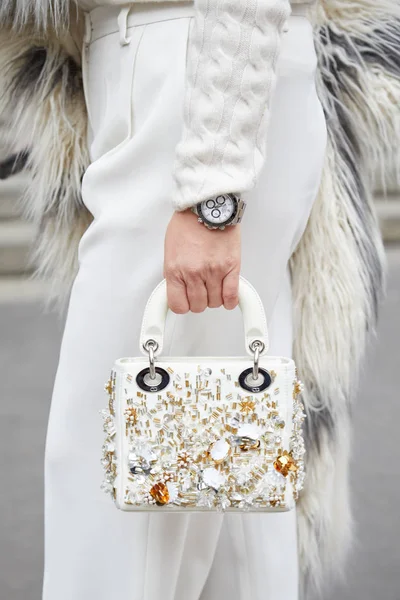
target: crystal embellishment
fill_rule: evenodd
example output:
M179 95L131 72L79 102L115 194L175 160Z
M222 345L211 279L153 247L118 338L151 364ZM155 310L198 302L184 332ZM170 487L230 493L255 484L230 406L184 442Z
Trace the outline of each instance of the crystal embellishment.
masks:
M210 448L210 455L214 462L217 464L221 463L228 458L231 453L231 447L229 443L224 439L220 439L213 443Z
M202 474L202 480L206 486L210 487L216 491L218 491L220 487L224 484L226 480L223 474L213 467L209 467L204 470Z
M158 482L151 487L150 492L151 497L160 505L163 505L168 503L170 499L170 496L167 484L162 482Z
M297 472L298 468L297 464L293 457L285 450L281 455L277 457L274 463L274 468L286 478L290 472Z
M237 373L228 368L210 367L203 364L196 365L187 373L176 363L166 366L171 376L170 385L156 394L139 390L136 384L136 366L129 365L130 374L113 372L105 387L109 398L108 407L100 412L105 436L100 459L104 472L102 487L122 508L158 511L181 510L244 511L265 511L288 510L297 499L305 481L304 456L306 451L302 431L305 416L301 396L302 387L292 366L281 370L278 364L274 373L275 388L279 393L255 392L251 395L240 387ZM292 368L293 381L288 380Z

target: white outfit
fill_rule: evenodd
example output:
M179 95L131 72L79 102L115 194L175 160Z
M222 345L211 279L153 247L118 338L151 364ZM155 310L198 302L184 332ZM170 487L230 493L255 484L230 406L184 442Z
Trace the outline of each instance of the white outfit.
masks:
M266 134L270 111L270 102L276 81L276 62L279 54L282 32L291 10L290 0L197 0L186 2L175 0L160 2L156 0L134 1L127 6L123 0L77 0L84 10L89 11L100 5L106 8L97 12L95 22L106 19L110 9L119 7L118 22L121 46L131 42L126 32L130 22L134 24L136 16L132 12L156 11L161 19L164 12L170 13L171 3L175 3L181 12L188 8L193 16L186 51L186 75L183 99L183 128L176 150L173 173L175 182L171 190L171 203L177 211L219 194L247 192L254 187L264 163L267 146ZM297 14L307 14L314 0L307 0L301 5L295 0Z
M188 4L138 5L129 15L125 32L119 7L99 7L90 12L84 67L85 90L91 127L89 138L92 163L83 177L83 200L95 218L81 240L79 251L80 268L73 287L52 402L46 446L45 484L46 490L44 600L217 600L297 600L296 511L281 514L209 515L162 515L120 513L99 488L102 480L101 449L103 434L98 411L106 405L103 386L116 357L139 354L138 342L142 313L149 294L163 276L163 249L165 229L174 210L170 200L173 185L172 166L182 133L187 44L193 12ZM314 84L316 62L311 25L304 16L291 16L282 42L268 133L268 158L259 175L257 186L244 196L248 203L242 226L242 274L255 286L263 301L269 323L272 354L292 355L291 299L288 260L302 234L319 186L326 140L325 122ZM168 315L165 355L244 355L240 310L228 311L221 307L200 314ZM130 42L121 45L124 35Z

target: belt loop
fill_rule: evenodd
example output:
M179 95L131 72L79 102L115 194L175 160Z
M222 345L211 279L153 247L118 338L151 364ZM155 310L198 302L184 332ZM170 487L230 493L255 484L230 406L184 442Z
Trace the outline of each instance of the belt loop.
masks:
M84 43L87 45L89 45L91 41L92 33L92 27L90 14L89 12L85 12L84 14L85 18L85 24Z
M120 38L120 45L122 46L129 45L131 41L131 37L127 37L128 21L128 16L131 10L131 6L126 6L121 8L118 16L118 22Z

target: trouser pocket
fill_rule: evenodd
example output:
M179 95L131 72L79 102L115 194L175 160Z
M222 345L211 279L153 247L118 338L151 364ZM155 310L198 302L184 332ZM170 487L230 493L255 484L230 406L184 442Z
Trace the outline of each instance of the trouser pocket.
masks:
M132 96L136 57L146 25L131 28L129 44L121 45L118 33L109 34L95 40L86 47L84 61L85 67L84 74L85 96L87 105L90 130L89 136L91 159L94 161L117 148L133 135Z
M89 142L91 161L95 161L114 152L128 141L141 129L150 113L159 108L159 104L166 97L165 90L172 85L175 89L176 103L175 110L182 111L186 68L188 35L193 17L185 16L129 27L126 32L129 43L121 45L119 32L112 33L96 39L86 46L84 53L84 87L89 119ZM157 131L149 131L147 135L157 136ZM166 119L171 107L165 106Z

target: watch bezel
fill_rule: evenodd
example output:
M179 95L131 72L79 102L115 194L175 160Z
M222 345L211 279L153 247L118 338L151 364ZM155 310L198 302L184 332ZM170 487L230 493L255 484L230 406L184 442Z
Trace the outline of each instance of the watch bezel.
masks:
M225 194L219 194L214 197L217 198L220 196L229 196L234 204L234 209L232 215L225 221L221 223L217 224L208 220L204 215L202 209L202 204L213 198L208 198L197 204L197 211L198 215L204 223L213 228L217 228L224 227L230 224L236 217L238 213L239 207L239 198L235 194L229 193Z

